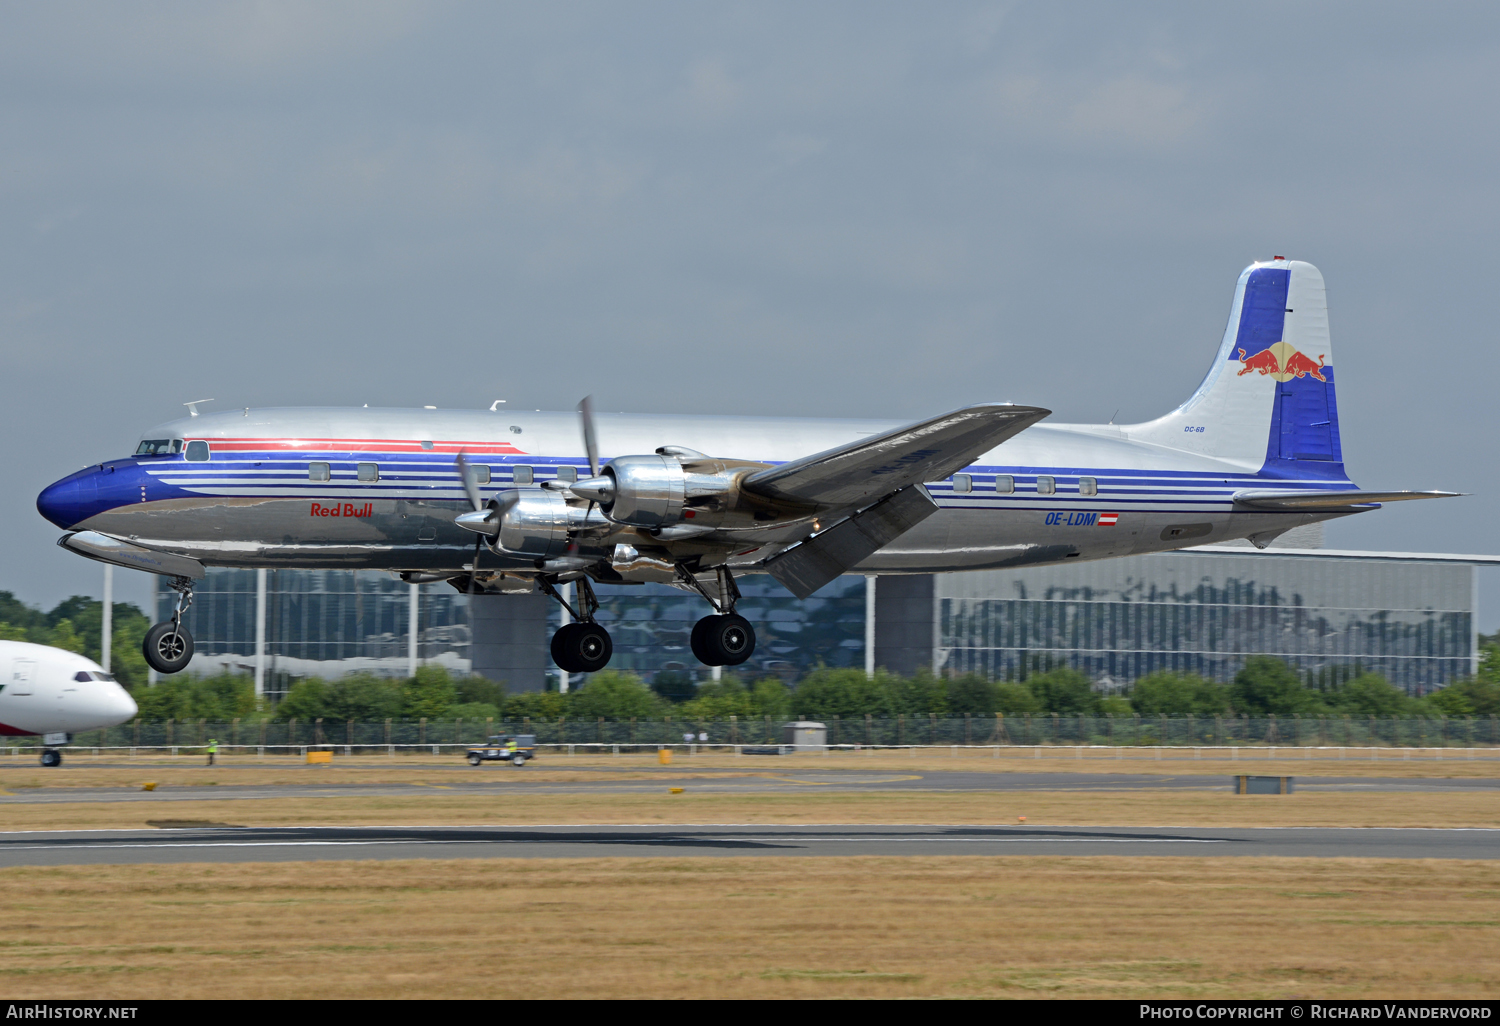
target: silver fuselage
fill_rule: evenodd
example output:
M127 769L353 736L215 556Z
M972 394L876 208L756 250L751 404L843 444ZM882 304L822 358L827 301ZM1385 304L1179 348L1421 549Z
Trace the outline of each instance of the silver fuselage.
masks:
M463 572L475 559L475 536L454 524L454 517L470 510L455 459L490 468L482 497L514 487L516 467L531 467L536 484L556 478L561 467L588 476L577 418L569 413L337 408L301 408L208 413L160 425L144 437L208 442L209 459L190 461L185 453L127 458L91 467L53 486L39 503L45 515L70 531L88 530L198 560L207 566L331 568L429 572ZM1024 431L968 467L973 491L956 491L952 479L927 485L941 510L852 569L862 573L933 573L1116 557L1261 535L1348 513L1276 512L1235 507L1233 492L1254 487L1328 488L1330 479L1269 479L1261 468L1132 438L1132 426L1040 424ZM720 458L779 464L899 426L895 421L617 414L597 416L600 449L605 459L678 444ZM765 557L807 534L807 524L783 523L711 541L734 544L730 564L752 572ZM480 562L486 570L531 570L534 561L485 551ZM328 481L310 479L310 464L328 464ZM360 464L374 464L379 480L360 480ZM1097 481L1097 495L1080 494L1080 478ZM628 542L632 530L623 529L604 543ZM1014 491L996 491L995 481L1012 478ZM1056 483L1051 495L1038 483L1048 477Z

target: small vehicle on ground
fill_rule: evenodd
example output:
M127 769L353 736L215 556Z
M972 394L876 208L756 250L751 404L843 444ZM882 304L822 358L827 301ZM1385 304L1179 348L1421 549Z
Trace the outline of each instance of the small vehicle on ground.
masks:
M467 750L467 760L471 766L478 766L484 761L508 761L517 767L523 767L527 761L536 757L535 735L492 735L486 744L469 746ZM510 744L514 741L514 749Z

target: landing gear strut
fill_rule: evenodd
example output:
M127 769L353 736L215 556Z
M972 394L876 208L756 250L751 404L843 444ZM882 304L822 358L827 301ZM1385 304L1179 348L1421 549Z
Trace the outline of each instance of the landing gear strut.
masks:
M193 636L181 625L182 617L193 601L191 578L173 577L169 584L178 594L177 605L172 619L154 625L147 633L143 642L143 654L148 664L158 672L167 674L176 673L186 668L194 652Z
M722 566L717 568L719 599L715 598L706 591L694 576L679 564L678 576L702 595L719 612L699 620L693 628L690 639L692 651L699 661L710 666L739 665L748 660L755 650L756 640L754 629L747 619L734 612L735 606L741 596L729 568Z
M538 578L538 584L542 591L557 601L574 617L574 621L561 627L554 635L551 642L551 654L555 663L566 673L597 672L607 666L612 655L612 640L610 634L593 619L599 604L589 579L581 575L577 580L580 609L576 609L564 600L554 587L554 581L547 578Z

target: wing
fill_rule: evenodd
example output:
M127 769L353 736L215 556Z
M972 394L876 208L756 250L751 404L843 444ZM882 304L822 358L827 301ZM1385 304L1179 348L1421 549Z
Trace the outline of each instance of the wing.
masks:
M996 403L975 405L752 474L743 481L742 489L771 499L828 509L859 508L911 485L943 479L971 464L974 459L1051 414L1051 410Z
M1243 490L1233 493L1235 503L1261 509L1292 510L1339 510L1397 501L1458 496L1463 493L1440 491L1393 491L1385 492L1352 490L1336 491Z

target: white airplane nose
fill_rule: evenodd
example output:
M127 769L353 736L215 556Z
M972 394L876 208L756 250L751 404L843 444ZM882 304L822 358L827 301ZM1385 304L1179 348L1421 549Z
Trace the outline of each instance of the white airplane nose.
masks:
M115 685L112 690L99 696L102 716L105 721L101 724L111 726L126 722L134 718L138 712L138 705L123 687Z

